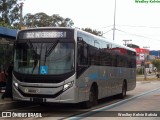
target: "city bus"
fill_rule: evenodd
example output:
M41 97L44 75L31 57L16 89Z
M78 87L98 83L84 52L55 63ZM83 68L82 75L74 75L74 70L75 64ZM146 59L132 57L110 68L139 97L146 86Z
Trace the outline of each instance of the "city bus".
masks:
M88 33L76 28L50 27L45 27L41 28L35 28L23 30L18 32L15 44L14 64L13 77L13 100L28 101L40 103L82 103L84 107L89 108L97 104L97 100L111 96L116 95L122 98L126 97L126 91L133 90L136 85L136 52L134 49L115 43L111 40Z

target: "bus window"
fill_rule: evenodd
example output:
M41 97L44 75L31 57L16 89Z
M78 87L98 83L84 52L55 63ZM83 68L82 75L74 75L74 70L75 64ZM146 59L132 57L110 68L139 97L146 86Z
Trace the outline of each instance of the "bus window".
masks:
M94 46L99 49L100 47L99 42L96 40L94 40Z
M88 65L88 55L87 44L83 42L85 41L80 41L82 42L78 42L78 65Z

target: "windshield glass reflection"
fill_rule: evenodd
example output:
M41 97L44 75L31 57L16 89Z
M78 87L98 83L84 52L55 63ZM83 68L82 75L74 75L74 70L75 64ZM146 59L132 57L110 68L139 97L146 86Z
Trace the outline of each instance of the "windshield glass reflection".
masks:
M47 73L45 74L50 74L57 75L66 73L70 72L74 70L74 43L70 43L60 42L58 40L51 43L32 43L29 41L26 43L17 43L16 47L14 67L14 70L17 72L25 74L41 74L40 69L43 65L44 66L47 68Z

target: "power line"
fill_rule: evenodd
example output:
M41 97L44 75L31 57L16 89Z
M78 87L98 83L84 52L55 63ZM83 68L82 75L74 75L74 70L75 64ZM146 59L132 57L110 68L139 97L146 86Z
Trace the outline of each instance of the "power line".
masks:
M117 25L115 26L126 27L133 27L146 28L159 29L160 29L160 27L156 27L146 26L139 26L127 25Z
M160 29L159 25L158 27L144 26L140 26L126 25L115 25L115 27L119 27L117 26L122 27L129 27L134 28L132 27L139 28L147 28L156 29ZM114 28L113 27L113 25L109 25L109 26L97 28L98 29L102 29L110 27Z
M96 28L97 29L105 29L103 28L113 27L113 25L108 25L108 26Z
M151 38L141 35L130 33L122 30L116 29L117 31L125 33L133 36L142 37L144 38L151 39Z
M160 39L156 39L145 36L136 34L130 33L122 30L116 29L117 31L121 32L134 36L141 37L147 39L158 40L156 41L160 42Z
M114 29L111 29L107 31L102 34L105 34L113 30Z
M160 42L160 39L151 38L147 36L136 34L130 33L123 30L117 29L114 30L116 30L123 33L134 36L143 38L148 39L156 40L156 41ZM155 27L143 26L139 26L125 25L115 25L118 26L131 27L139 27L152 28L153 29L154 28L159 29L160 27ZM108 33L114 29L112 29L109 30L103 33L104 34ZM103 28L105 28L104 26ZM109 27L109 26L108 25L108 27ZM149 40L149 42L150 42L150 41Z

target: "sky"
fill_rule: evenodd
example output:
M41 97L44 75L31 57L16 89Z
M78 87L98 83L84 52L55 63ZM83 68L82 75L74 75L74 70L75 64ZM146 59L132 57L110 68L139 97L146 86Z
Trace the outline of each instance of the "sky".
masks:
M115 33L115 37L114 42L121 44L125 44L123 40L130 40L129 43L131 44L135 44L143 48L143 47L152 50L160 50L160 2L153 2L159 0L145 0L146 1L144 4L144 0L120 0L116 0L116 6L115 29L116 27ZM24 2L23 9L23 16L28 13L34 14L36 13L43 12L49 15L57 14L63 17L64 18L71 18L74 23L74 27L83 28L89 28L94 29L98 31L102 31L104 33L104 37L110 40L113 40L113 32L114 16L115 4L115 0L24 0L26 1L21 0L21 2L23 1Z

